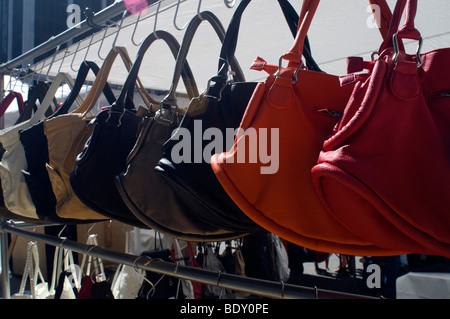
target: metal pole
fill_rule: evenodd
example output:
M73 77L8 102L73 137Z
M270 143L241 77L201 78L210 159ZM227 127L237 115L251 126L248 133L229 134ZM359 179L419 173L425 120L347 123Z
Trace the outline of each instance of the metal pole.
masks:
M0 74L4 74L18 66L20 66L36 58L77 37L92 29L95 26L100 25L122 13L127 9L123 1L115 2L115 3L94 15L89 20L87 19L79 24L56 36L51 38L35 48L8 62L0 65Z
M10 288L9 265L8 251L9 251L8 239L8 235L6 232L2 232L0 237L1 243L1 268L2 266L1 279L2 287L3 299L10 299L11 297L10 293L11 289Z
M293 299L334 298L332 299L369 299L364 296L350 294L317 289L315 288L299 286L258 279L223 273L219 273L212 271L174 264L157 259L151 259L113 251L97 246L91 246L60 238L32 232L4 223L0 227L0 231L11 233L34 240L80 253L145 270L183 279L194 281L209 285L214 285L228 289L241 291L269 298L280 299L280 298Z

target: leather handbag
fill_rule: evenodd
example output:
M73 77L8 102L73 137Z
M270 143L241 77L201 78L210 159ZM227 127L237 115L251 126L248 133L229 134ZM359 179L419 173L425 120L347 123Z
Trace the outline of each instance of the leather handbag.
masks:
M236 232L252 232L261 230L261 227L244 214L228 195L222 187L215 176L210 164L210 159L214 152L221 152L226 150L231 146L229 139L227 144L226 135L228 129L234 131L238 128L250 98L257 84L256 82L248 82L242 77L232 82L228 80L228 62L234 55L237 44L241 18L251 0L245 0L240 2L227 29L220 56L218 74L210 80L209 90L202 93L199 97L192 100L180 125L169 141L165 143L163 155L155 169L162 183L168 184L173 195L181 203L180 208L187 212L194 207L193 211L198 218L214 226ZM298 15L288 1L278 0L294 37L297 31ZM203 136L213 129L215 133L214 137L201 139L200 145L196 138L196 134ZM317 66L312 58L308 48L306 48L308 65ZM179 159L180 145L182 145L182 153L189 155ZM234 134L231 138L231 144L234 140ZM215 143L221 140L220 144ZM188 141L186 145L182 143Z
M19 132L20 136L20 140L23 146L27 163L27 168L22 170L33 202L36 208L36 213L41 221L56 222L62 221L56 213L56 199L51 184L45 164L49 162L48 147L47 139L44 133L44 122L41 121L29 128ZM50 118L67 113L79 97L80 92L90 71L92 71L96 77L101 69L93 61L84 61L80 66L73 88L70 93L58 110L49 117ZM110 104L114 103L116 98L107 82L102 92ZM77 220L63 219L64 223L77 223Z
M144 56L152 44L159 39L163 40L169 47L174 57L177 58L180 45L174 36L165 31L156 31L147 37L141 45L136 59L124 85L117 101L109 107L103 109L89 125L94 130L83 150L76 159L76 166L70 177L71 185L75 193L82 202L93 210L111 218L142 228L147 228L128 208L119 194L114 181L116 175L126 170L126 159L136 142L143 117L149 112L153 114L159 106L151 106L151 110L139 114L133 103L133 94L137 76ZM186 62L181 73L189 97L198 96L198 92L191 69Z
M6 208L13 213L20 216L37 219L38 217L23 175L22 170L26 168L26 160L23 147L20 141L19 132L32 126L43 119L47 110L51 107L51 104L56 93L63 81L71 88L73 87L73 82L69 75L60 72L55 78L48 90L46 95L40 106L32 116L27 120L18 124L0 131L0 142L4 148L5 152L0 163L0 173L4 200Z
M221 42L224 40L225 31L219 19L209 11L203 11L200 16L196 15L189 23L185 32L176 64L171 90L161 103L161 108L154 117L147 117L144 122L135 146L127 159L126 170L118 175L116 179L116 185L125 203L136 217L149 227L171 237L188 241L213 241L237 238L241 233L227 231L221 228L211 226L195 215L197 207L189 207L189 211L185 209L185 204L181 202L167 184L162 183L154 170L163 153L163 145L171 136L174 130L178 127L183 115L178 112L177 102L175 98L175 94L185 58L196 31L202 22L207 22L213 27ZM240 72L234 59L232 69Z
M49 162L45 164L56 200L56 212L59 217L80 220L104 220L108 218L92 210L82 203L73 191L70 184L70 174L75 169L77 156L83 149L86 142L92 134L93 128L87 124L95 117L90 114L103 90L116 57L119 55L129 71L132 63L125 48L121 47L115 47L110 51L99 72L88 95L82 105L72 112L67 114L63 114L44 121L44 130L48 143Z
M355 83L341 84L340 77L321 72L303 69L301 63L303 43L319 2L318 0L306 0L303 4L300 14L298 32L292 48L281 57L279 70L269 76L265 82L258 84L245 112L233 145L229 151L211 157L211 164L216 176L229 195L245 214L265 229L284 239L300 246L318 251L354 255L381 255L397 254L401 252L378 248L369 241L359 238L336 221L333 217L322 205L315 193L311 178L311 169L316 163L323 142L331 132L351 95ZM282 67L282 61L289 61L288 67Z
M417 0L400 0L396 8L400 14L394 13L390 29L391 37L386 38L380 49L378 58L370 65L367 79L355 89L342 117L329 138L325 141L316 166L312 170L312 177L319 197L326 208L341 224L361 238L387 249L394 249L414 253L450 257L450 217L448 213L450 205L450 137L448 126L450 119L450 75L448 71L450 64L450 48L442 48L421 54L422 38L414 23L417 7ZM398 43L407 39L418 41L419 48L415 56L400 50ZM400 15L406 11L404 24L399 28Z

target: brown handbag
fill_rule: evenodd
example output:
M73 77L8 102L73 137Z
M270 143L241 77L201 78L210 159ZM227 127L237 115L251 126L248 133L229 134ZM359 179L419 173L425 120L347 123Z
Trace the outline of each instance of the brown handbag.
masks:
M121 47L116 47L111 50L103 64L101 69L95 80L91 90L82 105L71 113L57 116L44 121L44 131L48 141L49 161L46 166L56 199L56 213L61 218L67 218L81 220L104 220L108 218L94 211L83 204L73 191L70 182L70 174L75 169L77 155L82 151L86 142L92 134L93 126L89 126L89 121L94 117L88 116L102 93L113 64L119 54L128 71L131 69L132 63L125 48ZM147 95L142 93L146 90L141 86L139 90L144 101L150 105L153 101L148 101Z

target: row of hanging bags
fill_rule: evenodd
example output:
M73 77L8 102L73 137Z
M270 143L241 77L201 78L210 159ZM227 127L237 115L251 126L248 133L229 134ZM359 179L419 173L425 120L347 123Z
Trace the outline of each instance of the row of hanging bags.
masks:
M158 183L171 187L167 190L171 193L174 199L182 203L178 208L181 214L188 214L191 209L194 215L211 225L231 231L244 233L258 231L262 228L246 216L230 198L215 177L208 160L214 152L225 150L227 146L226 136L229 129L233 132L238 127L244 113L245 109L257 83L253 82L246 82L243 77L233 81L229 81L230 63L235 55L238 39L241 18L250 0L241 1L234 13L227 30L220 53L218 73L209 80L207 90L191 101L186 114L176 131L164 145L163 154L155 169ZM278 0L291 32L295 35L297 27L298 17L297 13L287 0ZM319 69L306 48L308 65Z
M84 103L75 110L67 114L63 114L44 121L44 131L48 142L49 162L45 164L56 199L56 213L61 218L68 218L82 220L103 220L108 218L84 205L74 192L70 184L70 174L75 168L77 155L82 151L85 144L92 133L93 127L89 125L90 121L96 116L90 113L95 113L94 107L106 83L113 63L119 54L127 70L130 71L132 63L125 48L121 47L116 47L111 50L100 71L101 76L97 77ZM146 101L146 96L142 94L144 101ZM152 104L147 100L148 105ZM142 93L146 88L142 88Z
M178 127L183 115L179 113L175 96L180 72L197 29L202 22L208 22L213 28L222 43L224 39L225 32L220 20L208 10L192 18L186 29L178 56L171 90L161 103L161 107L155 116L147 118L140 131L136 144L127 159L126 170L117 176L116 183L123 200L136 217L148 226L172 237L188 241L216 241L230 239L242 236L241 232L229 231L219 225L211 225L196 215L197 207L187 207L183 201L176 197L169 185L161 183L154 169L163 154L163 144L170 139L173 131ZM243 78L237 62L232 62L232 67L236 74L235 79Z
M40 220L48 222L57 222L61 221L56 212L56 199L51 184L45 164L49 162L48 147L47 139L44 132L44 124L42 120L40 122L27 129L20 131L20 140L23 146L27 165L26 169L22 170L33 203L36 209L36 214ZM96 77L100 73L100 69L97 64L91 61L83 61L80 66L77 74L73 88L58 110L48 117L50 118L67 113L78 99L90 70ZM115 96L107 82L103 91L106 100L112 103L115 101ZM75 223L78 221L65 218L63 223Z
M418 0L399 0L394 13L388 36L381 46L378 58L370 64L367 79L360 83L353 93L342 117L329 138L325 141L316 166L312 170L312 177L319 197L326 208L339 222L355 234L381 247L431 255L450 256L450 239L449 235L450 217L448 213L450 205L450 136L448 128L450 100L449 96L450 88L450 48L437 49L426 53L421 53L422 37L414 25ZM418 47L417 54L407 54L398 44L408 39L414 40ZM404 23L399 29L402 12L406 11Z
M26 160L23 147L20 141L20 137L19 132L32 126L42 120L46 115L47 110L50 108L56 93L63 81L72 89L74 84L69 75L64 73L59 73L55 78L49 88L43 101L32 116L28 119L15 125L0 131L0 142L5 150L0 165L0 173L4 200L6 208L13 213L28 218L38 219L38 217L21 170L26 168Z
M151 105L149 110L143 112L138 108L134 107L133 96L136 81L143 58L153 43L159 40L164 41L176 59L180 46L174 36L165 31L158 31L151 34L142 42L136 59L131 69L119 96L116 102L103 109L89 125L92 133L84 147L83 151L76 157L76 165L70 177L70 183L77 197L87 206L93 210L101 213L106 216L143 228L147 227L145 223L141 222L127 207L119 194L114 181L116 175L126 170L126 160L137 140L141 126L145 118L154 116L159 107L159 103ZM182 78L190 98L198 95L198 91L190 68L187 61L177 76Z
M230 196L246 215L267 230L297 245L318 251L341 253L353 255L385 255L400 254L404 251L387 247L378 247L366 237L359 237L340 224L323 206L315 192L311 179L311 168L315 165L324 140L328 137L343 111L359 78L355 76L353 83L341 83L340 77L302 68L302 53L303 43L319 3L317 0L305 0L300 13L298 30L292 49L282 56L278 71L270 75L265 82L258 84L250 100L240 125L234 144L229 151L214 155L210 161L217 178ZM261 148L266 142L266 151L271 150L272 162L268 163L264 156L255 159L256 163L242 157L251 150L248 136L249 132L255 135ZM285 61L289 61L287 68L280 65Z

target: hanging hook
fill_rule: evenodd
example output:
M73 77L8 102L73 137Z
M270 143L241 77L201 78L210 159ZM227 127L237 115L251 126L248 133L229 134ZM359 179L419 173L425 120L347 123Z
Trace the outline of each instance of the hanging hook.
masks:
M45 77L45 81L48 81L48 76L50 72L50 71L53 66L56 56L57 52L58 53L60 46L59 44L56 49L54 54L53 55Z
M201 14L201 8L202 0L199 0L198 6L197 9L197 15L200 20L203 21L205 20Z
M174 16L173 21L173 23L175 27L178 31L181 31L185 29L189 23L188 21L184 26L180 28L179 26L178 28L177 21L176 22L178 14L179 8L179 6L181 2L181 0L178 0L176 7Z
M75 70L73 66L75 59L81 43L83 41L79 41L77 45L77 47L74 53L74 55L70 65L70 67L72 70L72 71L76 72L79 70Z
M141 277L152 287L154 287L154 284L139 272L136 265L138 260L142 258L150 259L149 260L149 262L145 264L149 264L153 261L152 258L151 258L147 256L140 256L136 258L133 263L133 267L136 273Z
M140 11L137 19L135 23L134 29L132 35L131 34L131 39L132 43L136 46L140 46L144 40L145 39L141 39L138 44L137 42L136 44L135 40L135 36L137 28L138 25L141 19L142 11Z
M157 26L157 22L160 9L161 3L161 1L159 1L157 7L156 14L155 12L154 28L153 32L155 36L155 38L159 40L160 39L158 35L157 34L156 30Z
M236 3L236 0L224 0L224 2L227 8L231 8L230 9L234 7Z
M100 52L102 48L104 41L105 40L108 29L109 28L105 28L105 29L101 42L99 47L98 52L97 54L101 61L102 60L106 60L106 58L103 58L100 54Z
M122 18L119 25L118 24L118 29L116 33L116 35L112 44L112 48L116 47L116 43L120 32L122 28L125 17L126 17L127 11L124 11Z
M285 285L283 281L281 281L281 298L284 298L285 294Z

